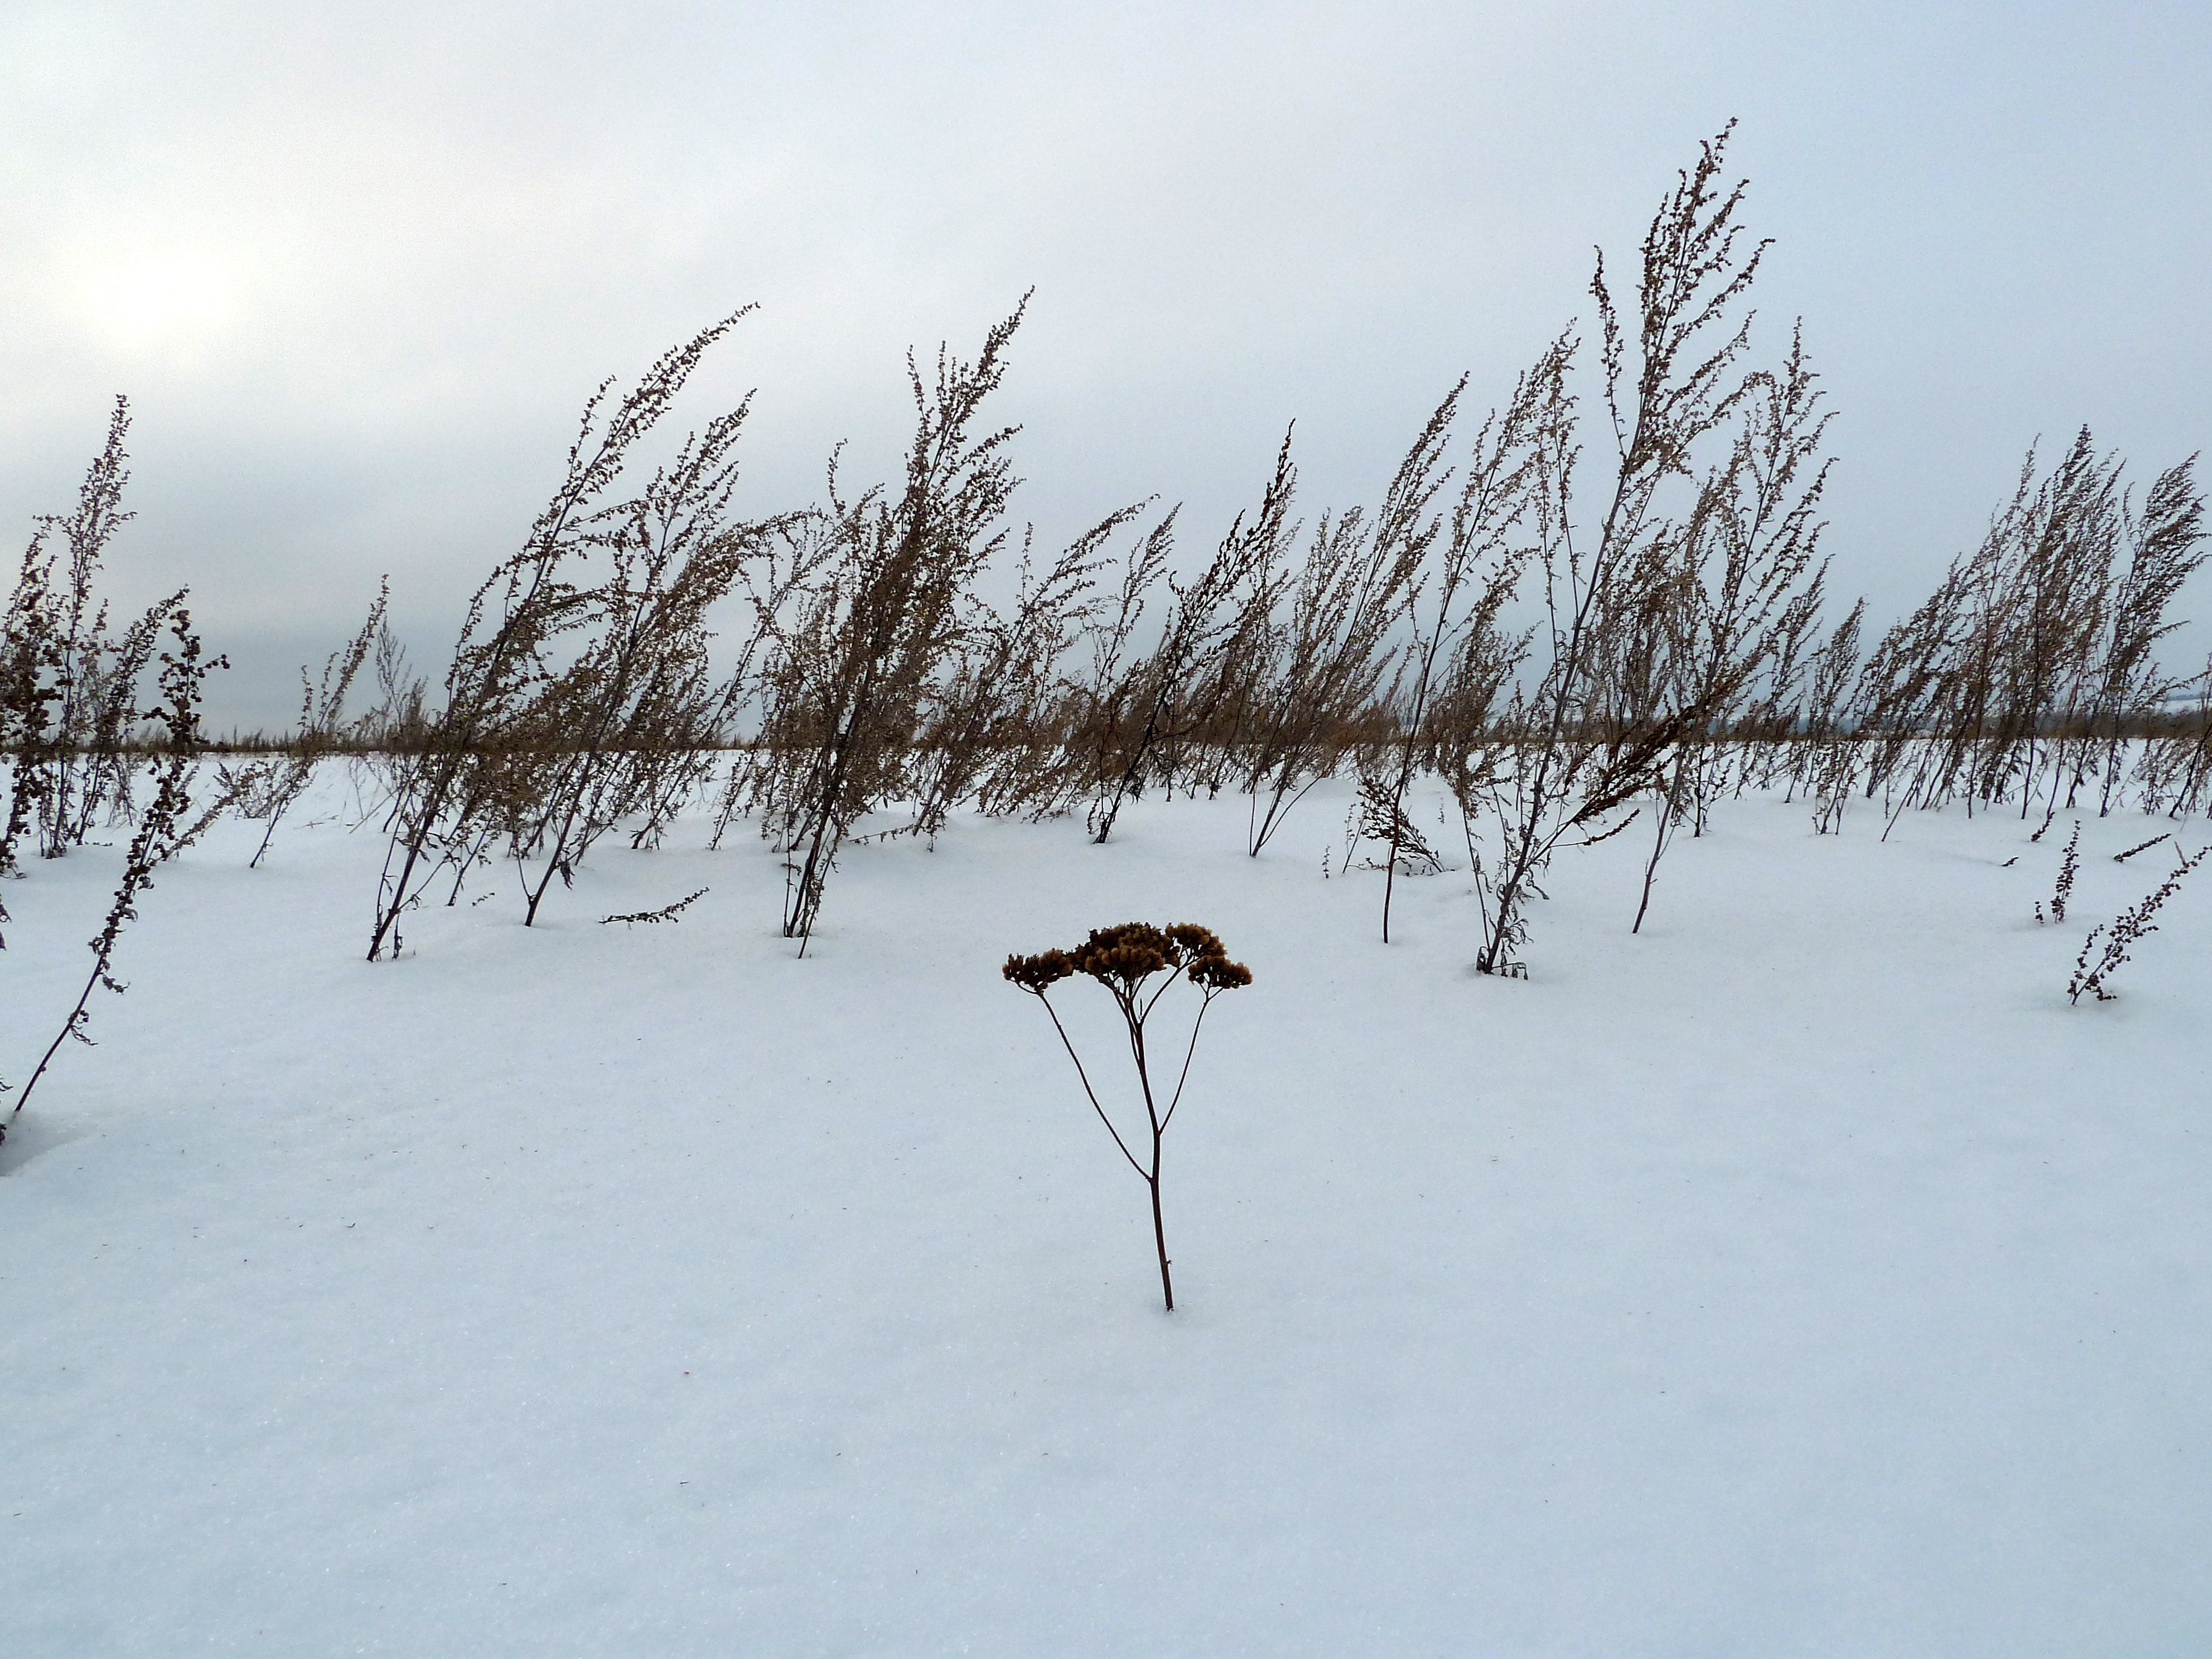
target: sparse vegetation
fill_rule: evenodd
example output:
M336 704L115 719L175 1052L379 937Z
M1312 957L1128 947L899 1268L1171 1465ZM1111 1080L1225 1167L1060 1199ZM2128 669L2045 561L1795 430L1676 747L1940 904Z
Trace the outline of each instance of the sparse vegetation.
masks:
M1124 505L1051 555L1012 519L1013 428L987 424L1028 301L989 331L973 362L940 349L932 374L908 360L914 434L897 482L848 493L833 455L823 501L745 515L737 505L743 402L649 465L649 447L696 368L744 311L664 355L629 390L592 394L550 501L471 600L438 695L410 666L380 591L360 629L302 684L296 729L237 743L191 820L161 823L129 889L226 811L259 821L257 866L323 761L348 756L386 836L368 956L398 955L405 917L498 864L515 875L526 927L611 833L649 851L690 803L716 799L710 848L745 819L784 857L783 934L809 950L838 858L858 840L939 837L962 811L1035 820L1076 813L1098 844L1147 793L1248 796L1247 854L1261 856L1306 792L1347 772L1358 781L1344 869L1370 842L1387 943L1400 878L1447 868L1408 802L1425 775L1456 805L1472 896L1467 949L1478 972L1517 977L1559 853L1643 827L1642 929L1668 849L1729 794L1773 787L1806 801L1819 834L1839 834L1853 800L1880 804L1887 836L1910 810L2014 811L2039 842L2060 812L2199 814L2212 787L2212 672L2179 678L2158 662L2180 594L2207 555L2194 457L2159 472L2141 500L2085 429L2047 469L2032 450L1984 538L1868 650L1863 600L1829 625L1822 510L1830 416L1799 325L1771 360L1755 351L1747 301L1766 246L1745 228L1746 185L1727 182L1724 129L1662 199L1621 296L1601 256L1592 278L1595 361L1574 325L1543 346L1501 404L1462 441L1463 376L1429 414L1378 501L1293 518L1299 476L1285 433L1261 492L1194 574L1176 568L1180 507ZM0 744L10 758L0 875L175 807L204 738L166 678L164 709L141 714L137 684L186 619L181 590L118 627L96 588L127 482L128 407L120 399L72 513L39 520L0 628ZM2078 817L2046 914L2064 921L2080 859ZM676 921L698 895L605 921ZM733 610L745 619L718 663L715 619ZM377 688L366 713L347 713L364 672ZM1585 399L1603 416L1586 459Z

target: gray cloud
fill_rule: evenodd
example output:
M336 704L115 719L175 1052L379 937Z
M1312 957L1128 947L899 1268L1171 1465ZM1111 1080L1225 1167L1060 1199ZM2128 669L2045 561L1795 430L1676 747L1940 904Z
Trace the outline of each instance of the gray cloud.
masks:
M1218 532L1297 416L1310 505L1370 496L1426 410L1463 368L1482 403L1585 301L1591 243L1626 258L1673 169L1731 114L1756 229L1778 239L1759 301L1775 336L1798 313L1838 411L1832 539L1839 586L1899 608L1984 525L2031 439L2059 444L2085 421L2146 474L2204 442L2212 361L2201 288L2212 240L2212 125L2202 92L2212 29L2201 7L1603 5L922 6L44 4L19 0L0 22L0 173L5 524L65 501L117 390L134 397L137 522L116 551L116 585L134 599L189 580L213 638L240 661L218 717L282 720L291 665L330 648L388 569L409 631L434 652L472 582L529 520L588 389L745 301L761 304L694 383L700 411L758 388L750 477L763 508L810 495L830 445L849 437L856 469L881 471L896 454L907 346L971 343L1034 285L1004 412L1023 423L1024 508L1051 533L1136 495L1183 500L1194 542Z

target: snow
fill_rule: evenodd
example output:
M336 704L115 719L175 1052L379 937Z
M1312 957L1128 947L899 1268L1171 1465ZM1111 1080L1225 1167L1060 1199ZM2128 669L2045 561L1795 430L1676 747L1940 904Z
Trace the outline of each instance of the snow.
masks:
M362 962L380 846L333 821L288 828L249 873L258 826L229 823L158 878L92 1012L99 1048L66 1049L0 1154L0 1650L12 1656L173 1654L2160 1656L2212 1651L2212 1123L2205 1113L2212 877L2184 887L2104 1004L2069 1007L2063 988L2082 935L2157 884L2168 849L2110 860L2166 824L2088 817L2069 921L2041 927L2069 819L2034 845L2017 817L1861 813L1817 839L1802 805L1748 798L1670 851L1643 936L1632 938L1639 836L1562 856L1535 915L1528 981L1478 977L1466 872L1399 882L1391 946L1376 941L1381 876L1321 873L1347 798L1325 786L1260 860L1243 856L1244 802L1144 803L1102 849L1072 823L957 823L933 849L899 841L848 851L805 961L777 937L778 860L751 839L708 854L695 821L654 854L609 849L526 931L511 893L419 916L400 963ZM1145 1193L1091 1114L1043 1014L999 977L1000 962L1128 919L1207 924L1256 976L1210 1013L1163 1182L1178 1310L1161 1310ZM93 848L9 884L0 1073L19 1083L76 992L119 853ZM1124 1085L1103 993L1079 981L1054 994L1097 1075ZM596 924L712 886L678 925Z

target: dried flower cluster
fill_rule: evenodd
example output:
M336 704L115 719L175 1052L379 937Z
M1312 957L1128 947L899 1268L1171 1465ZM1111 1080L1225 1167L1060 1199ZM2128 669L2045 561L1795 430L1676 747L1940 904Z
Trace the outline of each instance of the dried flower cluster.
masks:
M1222 943L1210 930L1188 923L1163 928L1135 921L1091 932L1085 943L1068 950L1052 950L1030 957L1010 956L1002 972L1008 981L1039 994L1057 981L1079 974L1098 980L1124 1005L1134 1006L1145 981L1158 972L1180 973L1193 984L1218 992L1250 984L1249 969L1231 961Z

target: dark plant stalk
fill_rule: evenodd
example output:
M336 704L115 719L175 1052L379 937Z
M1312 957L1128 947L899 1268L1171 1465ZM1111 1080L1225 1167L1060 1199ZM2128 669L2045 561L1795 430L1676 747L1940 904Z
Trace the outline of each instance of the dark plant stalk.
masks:
M1186 924L1163 929L1139 922L1093 931L1084 944L1069 951L1049 951L1030 957L1010 957L1002 970L1004 977L1042 1003L1080 1079L1087 1098L1127 1162L1147 1184L1165 1308L1174 1310L1170 1261L1165 1243L1161 1176L1164 1134L1181 1101L1205 1014L1218 994L1250 983L1249 969L1229 961L1218 939L1206 929ZM1109 992L1121 1015L1146 1110L1150 1138L1150 1164L1139 1160L1101 1103L1076 1050L1047 994L1051 985L1078 972L1094 978ZM1146 1024L1162 998L1180 978L1200 990L1201 999L1175 1090L1164 1111L1160 1109L1149 1073Z

